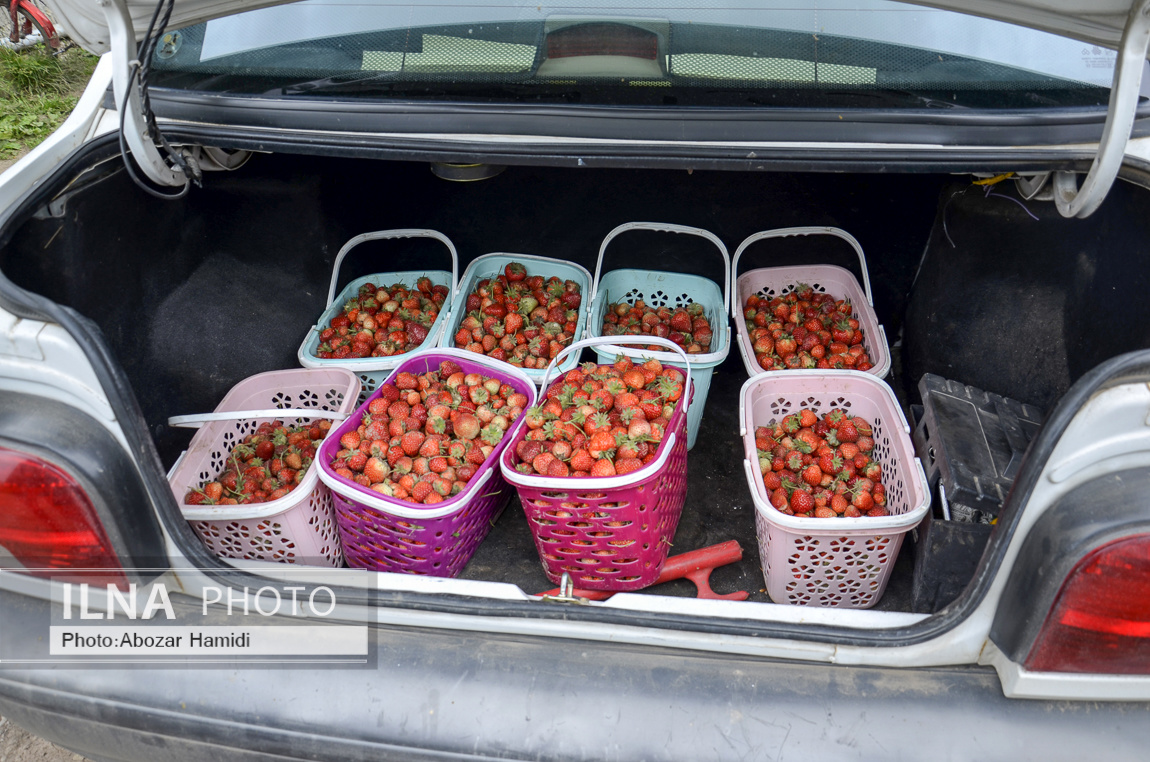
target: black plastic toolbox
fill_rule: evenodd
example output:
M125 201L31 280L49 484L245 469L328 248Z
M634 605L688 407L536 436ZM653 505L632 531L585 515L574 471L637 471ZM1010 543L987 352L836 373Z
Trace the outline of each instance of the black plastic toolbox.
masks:
M911 407L916 452L923 464L932 494L932 509L917 530L912 597L913 611L931 614L953 601L970 581L1029 444L1043 423L1044 412L1037 407L927 373L918 383L923 405Z

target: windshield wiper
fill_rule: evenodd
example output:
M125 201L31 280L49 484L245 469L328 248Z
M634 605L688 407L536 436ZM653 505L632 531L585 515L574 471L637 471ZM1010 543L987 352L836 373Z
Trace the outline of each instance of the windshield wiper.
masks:
M580 103L584 95L581 90L551 88L544 84L527 83L469 82L463 81L447 82L399 80L396 73L373 72L369 74L348 76L343 75L306 81L281 87L266 94L297 95L378 94L403 98L454 98L487 99L503 101L528 102L539 101Z
M398 72L387 72L372 71L353 74L343 74L303 81L280 87L266 93L266 95L303 95L317 93L361 92L375 89L388 89L395 84Z
M789 88L781 90L755 89L711 90L709 94L739 94L752 104L762 106L789 107L801 106L810 107L885 107L947 109L968 109L967 105L914 91L889 88L882 88L870 90L828 90L797 88Z

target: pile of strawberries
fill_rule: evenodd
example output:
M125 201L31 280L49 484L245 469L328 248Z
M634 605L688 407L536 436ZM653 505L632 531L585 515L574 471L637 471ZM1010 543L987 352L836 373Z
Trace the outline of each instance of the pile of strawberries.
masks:
M704 312L703 306L693 301L682 307L671 309L665 306L656 308L649 307L643 300L638 300L633 304L622 302L609 304L605 312L602 336L637 335L650 335L671 340L690 354L709 353L712 340L712 327ZM661 345L649 345L651 350L666 351ZM648 346L626 344L626 347L645 348Z
M833 409L820 419L812 410L804 409L771 426L755 428L755 440L763 483L772 505L786 515L822 518L871 516L876 517L887 516L885 488L881 481L882 467L872 456L875 444L870 423L861 417L851 417L840 409Z
M836 300L828 294L815 292L808 284L798 284L784 295L769 299L756 295L749 296L744 307L744 316L756 359L760 367L768 371L788 369L850 369L866 371L874 366L865 346L865 336L848 300Z
M185 496L184 503L190 505L231 505L268 502L284 497L302 481L315 455L317 442L326 436L332 424L329 420L321 420L313 424L289 428L279 421L262 423L231 450L226 460L224 471L215 479L190 490Z
M627 474L645 466L655 458L670 418L683 393L684 376L677 368L665 368L656 359L637 364L624 355L612 365L589 363L570 371L548 390L541 405L529 409L526 414L527 437L516 445L517 470L523 474L553 477L602 477Z
M443 360L437 371L420 374L398 372L393 383L383 383L356 428L340 436L340 450L329 464L336 475L389 497L420 504L436 504L462 492L526 407L529 397L505 383L478 373L465 373L456 362Z
M543 369L575 338L582 297L578 283L553 276L529 275L523 263L512 262L506 265L503 273L493 279L480 279L474 291L467 296L464 307L466 313L454 337L454 347L480 353L522 368Z
M446 286L433 284L425 277L419 279L414 289L397 283L390 286L377 286L371 283L361 284L356 296L344 304L343 310L332 318L328 327L318 326L320 343L315 356L324 359L334 359L391 356L412 351L422 344L443 307L449 292Z

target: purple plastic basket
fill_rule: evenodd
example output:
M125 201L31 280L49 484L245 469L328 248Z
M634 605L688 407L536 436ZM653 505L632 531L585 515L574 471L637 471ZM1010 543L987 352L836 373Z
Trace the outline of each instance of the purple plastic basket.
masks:
M389 497L337 476L329 465L338 451L341 435L358 427L369 404L381 395L379 388L325 439L316 457L320 479L330 488L345 557L350 566L374 570L448 577L457 576L475 552L504 507L512 491L500 474L498 459L523 422L523 416L515 422L475 474L464 492L428 507ZM383 383L391 383L400 372L423 373L436 369L444 359L456 362L465 373L480 373L508 384L528 397L528 407L536 403L535 385L524 373L510 366L467 351L444 348L419 351L395 368Z
M514 469L519 462L514 446L506 446L500 462L504 477L517 488L547 578L558 584L566 571L578 588L590 590L632 591L654 584L666 561L684 505L687 488L687 403L692 391L689 373L685 373L684 394L674 409L656 459L634 473L611 477L561 478L522 474ZM587 346L609 344L617 338L600 337L575 343L564 351L577 351ZM665 344L681 352L672 342L649 336L646 341ZM515 445L526 437L521 429L511 440ZM563 357L562 353L553 360L552 369Z

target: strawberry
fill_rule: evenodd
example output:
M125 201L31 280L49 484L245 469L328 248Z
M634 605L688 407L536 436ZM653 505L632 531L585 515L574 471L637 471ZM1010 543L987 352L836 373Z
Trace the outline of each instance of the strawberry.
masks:
M420 448L424 441L425 437L423 433L418 431L409 431L402 436L401 442L401 446L405 454L409 456L415 456L419 454Z
M590 472L592 477L601 477L614 476L617 472L614 463L608 458L600 458L595 461Z
M865 513L871 509L874 505L872 493L864 490L859 490L852 495L851 504L861 512Z
M430 497L433 492L432 483L420 481L414 484L411 491L413 501L417 503L423 503Z
M808 513L814 510L814 500L811 494L805 490L797 489L792 494L789 505L792 511L797 515Z
M538 474L548 475L551 463L556 460L552 454L548 452L544 452L537 456L532 462L532 466Z
M571 468L576 471L585 471L589 472L593 467L595 460L586 449L578 449L573 452L569 463Z
M376 457L372 457L366 460L363 470L364 474L373 485L384 481L390 472L390 468L385 460Z
M620 458L614 463L615 467L616 475L624 475L636 471L643 467L642 461L637 458Z
M461 414L457 420L453 422L455 434L459 437L466 440L473 440L480 435L480 422L474 415L468 414Z
M702 307L694 302L674 311L664 308L653 311L640 300L633 304L625 302L609 305L605 313L601 334L606 336L641 335L655 335L675 341L685 348L696 353L709 351L712 334L710 324L703 314ZM644 348L644 344L623 344L629 347Z

